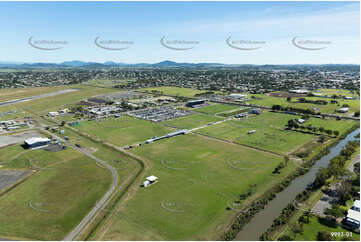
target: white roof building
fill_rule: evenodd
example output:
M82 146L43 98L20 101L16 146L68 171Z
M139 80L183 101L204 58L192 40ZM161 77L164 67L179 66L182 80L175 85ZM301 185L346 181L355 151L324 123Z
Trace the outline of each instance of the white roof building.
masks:
M349 208L347 215L347 219L360 223L360 212L350 209Z
M50 139L46 138L38 137L34 137L32 138L26 139L24 142L29 145L31 145L41 142L50 142Z
M239 94L236 93L228 95L229 98L234 99L243 99L247 97L247 96L243 94Z
M58 116L60 114L57 112L48 112L48 115L54 117L54 116Z

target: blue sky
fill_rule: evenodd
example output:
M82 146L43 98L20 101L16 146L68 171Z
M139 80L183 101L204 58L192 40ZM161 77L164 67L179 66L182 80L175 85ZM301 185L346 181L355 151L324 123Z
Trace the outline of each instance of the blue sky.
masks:
M212 62L234 64L285 64L360 63L360 2L0 2L0 20L1 38L0 61L39 62L58 62L76 60L100 62L109 61L128 63L153 63L165 60L181 62ZM67 41L62 49L47 51L37 49L30 46L27 41L32 35L34 40ZM126 50L113 51L100 48L94 44L94 40L98 35L100 40L115 40L132 42ZM193 46L193 49L181 51L169 49L160 44L160 40L164 35L166 40L181 40L198 42L185 47ZM326 47L322 50L312 51L298 48L292 44L292 39L297 36L301 40L327 41L327 44L307 45L307 47ZM231 40L258 41L254 45L241 44L237 47L261 47L250 51L232 48L225 43L230 36ZM107 47L121 47L117 45L107 45Z

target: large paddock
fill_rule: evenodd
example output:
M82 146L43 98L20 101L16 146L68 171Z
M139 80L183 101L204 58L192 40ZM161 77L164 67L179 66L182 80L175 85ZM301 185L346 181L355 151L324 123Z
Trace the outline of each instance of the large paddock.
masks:
M209 124L210 123L218 121L223 120L223 118L202 114L193 114L188 116L184 117L177 118L169 121L163 122L167 125L182 129L190 129L198 127Z
M60 240L78 224L88 212L109 188L111 181L111 177L110 172L97 166L94 161L81 153L71 149L57 152L50 152L42 150L33 150L16 157L5 164L3 168L21 169L28 168L41 170L33 175L23 183L7 193L0 197L0 209L2 216L0 216L0 237L20 238L28 240Z
M141 91L151 93L155 92L154 91L163 95L178 96L182 96L192 98L197 94L203 93L207 91L205 91L188 88L171 87L167 86L162 86L164 87L145 88L141 89L138 90Z
M224 228L236 211L225 209L228 205L238 198L241 193L252 190L251 198L258 196L277 183L295 168L290 162L279 175L272 174L273 170L280 162L284 161L283 157L218 141L193 134L189 134L172 139L164 140L135 149L135 153L150 160L152 164L151 169L143 176L155 175L159 178L159 182L147 188L139 188L133 197L128 200L125 205L121 205L120 211L114 214L110 220L110 227L102 227L95 236L95 240L213 240L218 239ZM250 200L246 200L239 206L243 206Z
M162 136L174 130L164 126L162 124L144 120L128 116L122 116L118 118L108 118L104 120L90 121L85 121L80 124L82 125L75 127L78 129L89 134L94 137L104 140L119 146L130 145L139 142L143 142L148 139L155 136Z
M313 139L313 135L294 132L285 130L285 126L288 120L297 117L297 116L267 112L257 116L249 116L248 118L239 120L232 120L216 125L195 131L198 133L250 146L283 154L286 154L299 146ZM249 135L248 132L254 130L256 131Z

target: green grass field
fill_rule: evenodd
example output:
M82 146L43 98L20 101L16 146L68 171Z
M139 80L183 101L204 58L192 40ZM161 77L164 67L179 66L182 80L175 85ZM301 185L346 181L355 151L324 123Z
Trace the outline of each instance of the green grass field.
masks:
M77 144L86 149L90 152L95 156L105 161L112 166L118 171L119 177L119 183L122 183L129 175L134 168L140 165L134 160L120 152L107 147L100 143L93 141L78 134L74 131L66 127L64 127L65 132L64 135L58 134L61 137L67 136L69 138L69 142L74 145Z
M293 107L307 109L311 109L314 107L318 109L322 113L337 113L334 111L342 107L342 105L346 104L350 106L350 111L345 114L338 114L341 115L348 115L356 111L360 110L360 99L354 100L350 100L336 99L340 104L331 104L330 101L334 99L329 98L311 97L305 97L306 99L311 100L323 100L328 101L328 105L319 105L307 103L297 103L297 97L291 98L291 102L287 102L286 97L275 97L263 94L253 94L251 95L261 99L251 99L246 102L253 104L265 106L280 105L286 107L290 106Z
M41 150L36 150L30 151L10 162L6 167L23 168L29 166L28 159L40 167L47 167L53 169L42 170L32 176L19 186L0 197L0 236L14 238L20 238L30 240L61 240L72 228L76 226L101 197L110 186L111 178L110 172L95 165L94 161L77 151L69 149L55 153Z
M323 127L326 129L337 130L341 133L345 132L348 129L357 123L356 121L346 120L337 120L329 118L328 119L310 118L310 119L306 121L303 125L306 126L310 124L315 127Z
M336 228L329 227L325 225L321 224L316 216L314 216L310 218L310 223L303 226L304 232L302 233L298 233L295 238L296 241L317 241L317 235L319 231L338 232L343 232L343 236L334 236L333 239L336 240L340 240L351 239L356 241L360 241L360 235L356 233L352 233L352 237L350 232L346 230L339 226ZM350 235L349 237L346 237L346 234Z
M353 91L342 89L320 89L315 92L316 93L321 93L321 94L330 96L335 95L340 95L349 96L356 95L358 94L351 92Z
M233 202L243 192L249 190L254 183L252 199L258 196L277 183L294 169L294 166L289 165L278 175L272 174L273 169L282 161L282 157L206 138L193 134L186 135L159 141L133 150L136 154L149 159L152 163L152 167L144 176L154 175L159 178L159 182L147 188L140 188L135 195L126 202L125 206L121 208L119 213L113 216L113 222L105 234L101 233L94 237L99 240L217 240L224 230L225 226L236 212L232 210L226 210L227 204Z
M0 149L0 162L5 162L9 160L11 160L11 158L17 155L21 152L24 152L24 150L20 145L14 144L15 145L11 145L1 148Z
M79 130L87 133L92 136L109 142L116 145L120 145L120 146L133 144L137 142L143 142L148 139L155 136L160 136L172 131L173 129L164 126L160 123L154 123L149 121L143 120L128 116L123 116L119 118L110 118L105 121L86 121L81 123L81 125L76 127Z
M236 109L240 109L240 107L239 106L223 104L213 104L211 105L194 109L193 110L197 112L200 112L208 114L215 114L227 111L235 110Z
M63 87L61 89L81 88L81 90L49 97L36 100L30 102L20 103L12 106L18 106L21 108L44 115L45 115L50 111L56 111L60 109L69 107L70 105L78 102L82 100L93 96L111 92L115 92L120 90L115 89L111 89L92 87L81 85L71 85Z
M59 86L57 87L46 87L26 88L19 88L13 89L15 88L0 89L0 102L28 97L53 92L55 91L64 89L68 89L69 88L65 86Z
M190 129L208 124L209 123L219 121L223 119L215 116L211 116L202 114L194 114L187 116L178 118L168 121L164 123L178 128L186 129Z
M256 116L249 116L248 118L237 121L233 120L198 130L195 132L231 141L238 143L279 153L287 153L301 145L313 139L314 135L305 134L284 130L288 120L298 116L284 114L280 114L268 112L264 112L263 114ZM252 130L256 130L256 132L252 134L247 133Z
M139 91L146 91L150 93L152 93L152 90L159 91L157 92L162 92L162 95L178 96L182 96L191 98L194 97L195 94L198 94L206 92L206 91L199 90L187 88L171 87L165 86L163 87L145 88L139 89Z
M0 107L0 121L7 120L11 120L23 118L31 115L28 114L30 113L25 112L22 110L18 108L16 108L12 106L2 106L4 107ZM8 112L12 112L13 113L8 113Z

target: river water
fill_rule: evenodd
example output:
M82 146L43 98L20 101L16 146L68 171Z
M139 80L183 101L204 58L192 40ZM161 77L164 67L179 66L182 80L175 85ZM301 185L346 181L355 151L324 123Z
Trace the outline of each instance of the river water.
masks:
M331 148L329 154L323 156L320 160L316 162L311 170L307 173L294 179L287 188L285 188L282 192L278 193L274 199L267 204L265 208L255 215L250 222L246 224L240 232L236 236L235 240L244 241L257 241L266 229L270 227L273 222L273 220L279 216L283 208L285 208L288 204L294 200L297 195L305 189L310 184L314 181L317 171L322 167L327 167L331 159L336 156L340 154L340 152L345 146L349 141L356 140L355 136L360 133L360 128L351 133L344 139L340 141L337 145Z

